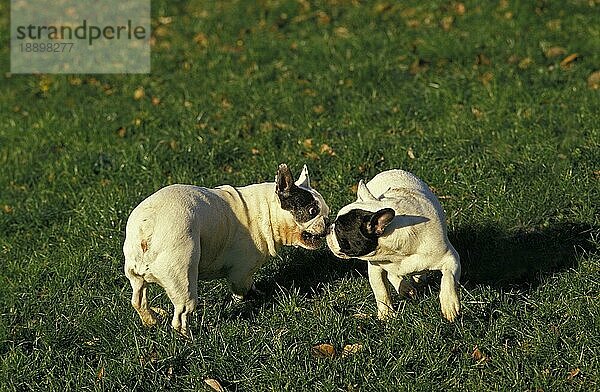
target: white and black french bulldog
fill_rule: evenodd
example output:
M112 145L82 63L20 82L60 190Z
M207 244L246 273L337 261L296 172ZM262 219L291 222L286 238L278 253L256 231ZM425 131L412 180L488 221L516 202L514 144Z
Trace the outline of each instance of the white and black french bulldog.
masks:
M125 273L133 289L131 303L139 315L144 325L154 325L157 320L157 313L166 313L159 309L150 307L147 296L147 283L157 283L164 288L174 307L173 328L184 335L189 335L187 317L197 306L197 280L226 278L236 299L241 299L254 290L253 274L270 256L274 256L282 245L298 246L309 249L316 249L322 244L327 228L328 207L320 194L310 186L308 169L305 165L296 182L286 164L278 166L275 183L262 183L236 188L226 185L211 189L189 185L171 185L161 189L144 200L134 209L128 219L123 250L125 257Z
M442 272L440 295L442 315L451 322L458 316L460 306L456 289L461 271L459 255L448 240L444 212L437 198L424 182L409 172L398 170L388 170L377 175L365 185L363 181L358 182L357 201L342 208L339 212L327 235L327 243L332 252L340 258L355 258L367 261L369 281L377 302L378 318L384 319L393 313L388 281L398 291L404 277L409 277L428 270L438 270Z

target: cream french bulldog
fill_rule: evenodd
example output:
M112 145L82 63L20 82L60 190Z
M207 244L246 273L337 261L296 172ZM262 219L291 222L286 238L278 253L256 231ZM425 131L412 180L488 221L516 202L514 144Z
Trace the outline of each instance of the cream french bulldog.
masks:
M296 182L286 164L278 166L275 183L262 183L236 188L226 185L211 189L189 185L171 185L161 189L144 200L133 210L127 222L124 246L125 263L124 270L133 290L131 302L145 326L155 325L158 313L166 313L159 309L150 307L147 296L147 283L157 283L164 288L174 306L173 329L189 337L187 317L197 307L197 281L226 278L235 298L240 300L254 290L253 273L271 256L275 256L282 244L316 250L322 243L327 229L328 207L320 194L310 186L308 169L305 165Z
M330 228L327 237L327 243L332 252L340 258L355 258L367 261L369 281L377 302L378 318L384 319L393 313L391 299L388 287L388 282L398 291L404 277L409 277L428 270L438 270L442 272L440 295L442 315L451 322L458 316L460 306L456 288L460 277L461 269L459 255L448 240L444 213L439 201L424 182L409 172L398 170L389 170L379 174L366 184L361 180L358 186L357 201L342 208Z

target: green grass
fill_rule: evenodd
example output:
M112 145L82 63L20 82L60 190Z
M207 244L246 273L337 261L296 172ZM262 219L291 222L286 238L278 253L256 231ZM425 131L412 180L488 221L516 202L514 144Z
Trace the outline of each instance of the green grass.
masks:
M587 86L590 73L600 70L600 29L597 20L600 5L595 1L533 2L464 2L464 15L457 3L421 2L284 1L152 2L155 39L151 75L9 75L9 48L0 47L0 329L0 390L202 390L205 378L215 378L229 390L382 390L600 390L600 193L600 92ZM271 181L279 162L286 162L297 172L307 162L314 183L334 212L353 200L352 185L390 167L412 170L434 188L447 212L451 238L463 259L462 316L452 325L441 319L437 280L412 300L396 300L399 315L388 323L354 316L376 312L363 262L337 260L326 251L285 250L258 273L258 285L267 296L240 314L222 304L228 290L222 280L200 284L200 306L191 322L195 341L187 341L174 334L167 323L145 330L129 303L130 287L122 272L121 248L127 215L143 198L164 185L177 182L210 186ZM332 343L339 353L346 344L362 343L362 351L348 357L314 358L310 348L319 343ZM0 5L0 40L8 42L9 5ZM162 289L152 286L152 302L173 311ZM562 47L566 53L553 58L545 55L550 47ZM567 68L559 64L570 53L579 54ZM145 96L135 101L134 91L143 87ZM173 17L169 25L158 22L164 16Z

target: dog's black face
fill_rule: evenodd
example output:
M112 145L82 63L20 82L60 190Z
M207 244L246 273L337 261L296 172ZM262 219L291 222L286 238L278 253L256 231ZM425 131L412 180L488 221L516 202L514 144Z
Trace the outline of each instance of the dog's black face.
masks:
M384 208L375 212L372 212L357 208L348 211L338 216L335 222L333 223L327 236L327 243L333 253L342 258L358 257L365 256L377 250L378 246L378 238L383 235L386 228L395 217L395 211L390 208Z
M340 252L350 257L354 257L363 256L372 252L377 248L378 242L378 237L372 233L368 232L367 227L373 216L373 212L369 212L361 209L354 209L345 214L338 217L333 225L333 230L340 248Z
M308 191L292 184L288 192L280 193L279 197L282 209L291 212L295 220L300 223L305 223L316 217L320 213L321 209L318 200Z
M296 233L290 243L310 249L318 248L322 244L327 228L327 220L329 209L322 197L317 191L310 187L310 181L308 175L308 170L305 165L298 181L294 182L292 174L287 165L281 164L278 169L276 180L276 193L282 209L289 212L293 220L288 230Z

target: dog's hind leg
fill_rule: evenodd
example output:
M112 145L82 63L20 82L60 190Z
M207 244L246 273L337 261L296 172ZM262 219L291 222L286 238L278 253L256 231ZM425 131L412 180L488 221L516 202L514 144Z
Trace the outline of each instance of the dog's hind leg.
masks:
M171 323L173 328L178 332L187 337L192 337L188 328L188 316L196 309L198 301L197 289L198 283L198 265L200 257L200 248L190 239L188 243L180 245L176 249L169 252L164 252L157 256L153 266L153 273L161 285L165 290L174 307L174 315Z
M124 273L129 280L132 288L132 293L131 304L137 312L144 326L152 326L156 324L157 320L157 312L153 309L149 307L147 296L147 283L142 276L136 274L133 270L126 268Z

